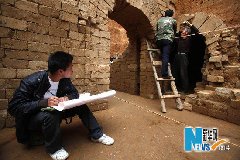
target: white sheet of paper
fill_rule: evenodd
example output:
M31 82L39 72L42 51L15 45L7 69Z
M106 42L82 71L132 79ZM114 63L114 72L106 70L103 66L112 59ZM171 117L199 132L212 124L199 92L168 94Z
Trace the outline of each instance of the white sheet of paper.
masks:
M111 90L111 91L104 92L96 95L92 95L91 97L90 93L81 94L78 99L68 100L70 101L61 102L57 105L59 106L54 106L52 107L56 109L56 110L61 111L72 108L78 106L91 102L95 101L96 100L105 99L109 97L113 96L117 93L116 92L115 90Z

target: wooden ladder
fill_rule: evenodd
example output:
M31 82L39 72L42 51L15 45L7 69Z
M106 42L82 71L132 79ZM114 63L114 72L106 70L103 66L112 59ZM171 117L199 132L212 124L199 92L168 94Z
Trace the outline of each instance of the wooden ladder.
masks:
M176 98L177 108L179 111L183 110L183 108L182 103L180 97L180 93L179 95L176 87L175 84L175 78L173 78L171 71L171 67L169 62L168 65L168 74L170 78L170 79L159 78L156 70L156 66L161 66L162 64L162 62L160 61L154 61L153 58L152 54L157 51L161 51L158 49L154 49L150 48L147 39L146 41L148 50L152 66L153 72L154 72L154 76L158 91L158 95L161 102L161 109L163 113L167 113L166 112L165 102L164 99L172 98ZM173 95L163 95L161 90L160 81L171 81L171 86L173 93Z

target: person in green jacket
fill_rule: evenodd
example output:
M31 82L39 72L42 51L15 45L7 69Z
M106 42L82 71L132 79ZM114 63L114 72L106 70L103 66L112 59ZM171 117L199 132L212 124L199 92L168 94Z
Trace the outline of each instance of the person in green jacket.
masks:
M172 17L174 13L173 10L168 10L166 11L165 12L165 16L158 20L157 25L157 34L156 38L157 42L157 47L160 49L162 57L162 65L161 74L163 78L170 78L168 74L168 67L169 57L171 50L172 45L177 28L177 21Z

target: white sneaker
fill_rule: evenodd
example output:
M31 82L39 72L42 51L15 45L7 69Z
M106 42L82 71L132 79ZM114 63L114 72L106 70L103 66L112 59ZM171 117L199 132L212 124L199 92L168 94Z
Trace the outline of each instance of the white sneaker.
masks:
M98 139L91 138L91 139L93 142L97 142L107 145L112 145L114 143L114 139L110 137L105 134L102 135L104 136L102 136Z
M59 150L54 153L55 154L50 154L51 158L55 160L64 160L68 158L69 156L68 152L63 148Z

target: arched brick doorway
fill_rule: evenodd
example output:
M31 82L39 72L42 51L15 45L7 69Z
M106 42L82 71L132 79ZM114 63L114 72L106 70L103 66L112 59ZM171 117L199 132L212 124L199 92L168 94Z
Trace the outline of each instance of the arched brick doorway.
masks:
M141 59L140 55L141 49L141 39L149 35L153 32L152 27L148 19L144 13L139 9L135 7L124 1L117 0L112 12L109 14L109 18L115 21L119 24L126 30L129 40L129 44L125 51L121 54L123 55L111 65L110 88L125 92L132 94L140 95L140 89L141 85L140 78L141 73L140 68Z

